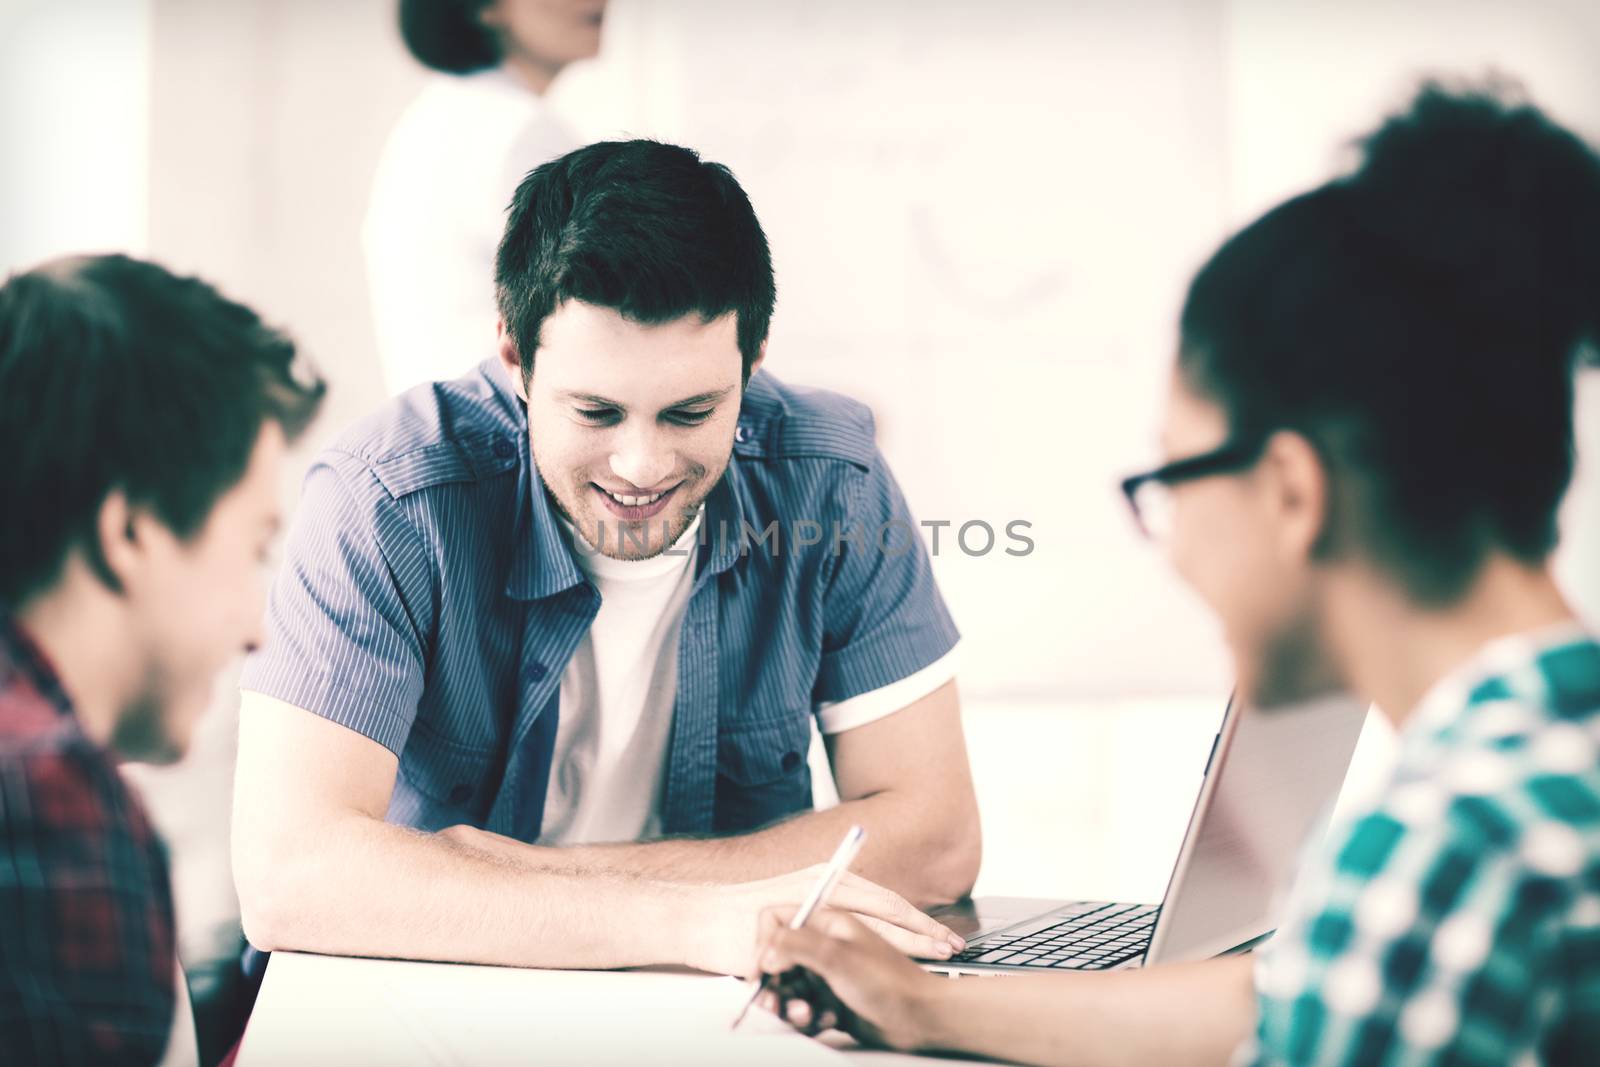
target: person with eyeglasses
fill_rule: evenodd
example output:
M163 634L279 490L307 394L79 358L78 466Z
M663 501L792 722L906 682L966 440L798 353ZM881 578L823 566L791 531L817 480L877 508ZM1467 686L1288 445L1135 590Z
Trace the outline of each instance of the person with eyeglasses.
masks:
M1324 691L1349 690L1375 702L1401 731L1398 759L1380 796L1308 846L1274 938L1252 955L1110 973L953 981L924 972L847 916L821 911L804 930L785 929L786 909L764 915L758 965L780 979L764 1004L809 1031L839 1026L869 1044L958 1051L1038 1064L1548 1064L1592 1062L1600 1045L1600 650L1551 574L1559 505L1573 474L1575 369L1600 338L1600 157L1503 84L1453 89L1430 83L1409 108L1365 138L1360 168L1279 206L1227 241L1201 269L1187 293L1162 442L1171 461L1122 483L1138 521L1222 620L1242 693L1271 715Z

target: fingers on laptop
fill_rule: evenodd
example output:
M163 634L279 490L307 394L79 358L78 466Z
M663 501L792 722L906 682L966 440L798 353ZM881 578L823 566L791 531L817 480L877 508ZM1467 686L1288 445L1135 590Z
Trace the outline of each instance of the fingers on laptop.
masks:
M946 958L965 947L965 942L952 930L918 910L898 894L858 876L847 874L835 889L829 901L830 908L857 913L876 932L907 954L927 958Z

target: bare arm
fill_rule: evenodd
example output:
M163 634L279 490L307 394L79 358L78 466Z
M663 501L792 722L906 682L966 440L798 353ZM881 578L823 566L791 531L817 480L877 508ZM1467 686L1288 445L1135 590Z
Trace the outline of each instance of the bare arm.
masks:
M1175 1067L1226 1064L1255 1019L1250 957L1238 957L1100 974L1062 974L993 982L978 979L934 980L924 1047L963 1051L1029 1064L1128 1067L1157 1063Z
M374 741L303 709L248 691L242 700L233 836L234 868L245 931L259 949L306 949L325 953L561 967L609 967L665 962L744 974L749 969L760 907L804 895L810 881L802 872L746 886L676 885L633 871L570 862L538 864L537 857L558 857L558 850L530 849L513 858L465 844L452 836L419 832L383 822L399 765L394 755ZM843 906L895 924L911 951L932 951L949 932L886 891L858 879L844 887Z
M242 702L233 835L233 861L245 932L260 949L301 948L338 954L388 956L505 964L539 958L552 965L617 966L671 958L682 953L668 938L675 923L661 921L678 902L674 888L616 874L530 873L501 859L436 836L383 822L399 761L384 747L336 723L258 694L246 693ZM621 915L640 930L640 939L622 944L606 930Z
M1094 1067L1224 1064L1255 1023L1256 1013L1250 956L1096 974L1057 974L989 980L970 978L952 980L923 971L848 917L832 911L820 912L803 931L785 930L789 910L779 909L764 916L762 970L783 975L779 991L764 996L768 1010L781 1010L794 1023L811 1032L840 1025L867 1043L917 1050L963 1052L1030 1064Z
M965 897L976 879L981 855L979 820L962 730L956 683L952 681L894 714L826 739L842 803L831 810L801 814L745 836L710 839L672 839L654 842L570 847L551 852L470 828L455 828L452 837L515 861L579 868L591 866L613 867L649 877L691 881L727 881L769 877L827 859L850 824L861 824L868 832L868 843L855 867L861 875L924 907Z

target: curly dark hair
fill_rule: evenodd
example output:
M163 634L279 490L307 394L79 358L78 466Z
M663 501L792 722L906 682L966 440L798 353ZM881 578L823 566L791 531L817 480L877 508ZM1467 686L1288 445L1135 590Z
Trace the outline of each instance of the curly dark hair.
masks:
M1499 79L1458 89L1429 82L1407 109L1362 141L1362 163L1355 171L1280 205L1227 241L1197 273L1182 313L1180 369L1186 382L1225 409L1236 437L1293 429L1314 443L1330 470L1337 506L1323 550L1356 549L1397 575L1418 599L1442 604L1456 597L1494 549L1531 563L1544 560L1557 543L1557 509L1574 473L1575 370L1600 337L1600 156Z

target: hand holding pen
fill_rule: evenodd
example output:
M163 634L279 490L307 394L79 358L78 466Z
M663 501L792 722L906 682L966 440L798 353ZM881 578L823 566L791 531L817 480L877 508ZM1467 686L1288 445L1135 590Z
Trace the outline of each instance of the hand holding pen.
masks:
M797 930L803 927L817 907L824 903L857 855L865 839L865 831L858 825L852 825L847 832L810 893L795 913L789 927ZM736 1029L745 1017L750 1008L767 988L769 976L763 974L751 995L731 1024L731 1028Z
M733 1024L736 1029L752 1005L758 1003L810 1036L837 1027L867 1046L912 1049L937 1046L936 1029L929 1024L948 1014L940 1003L951 982L929 973L846 911L829 910L823 906L860 848L865 835L859 827L851 827L811 893L795 911L774 907L763 914L760 938L759 983ZM954 940L947 948L960 948Z

